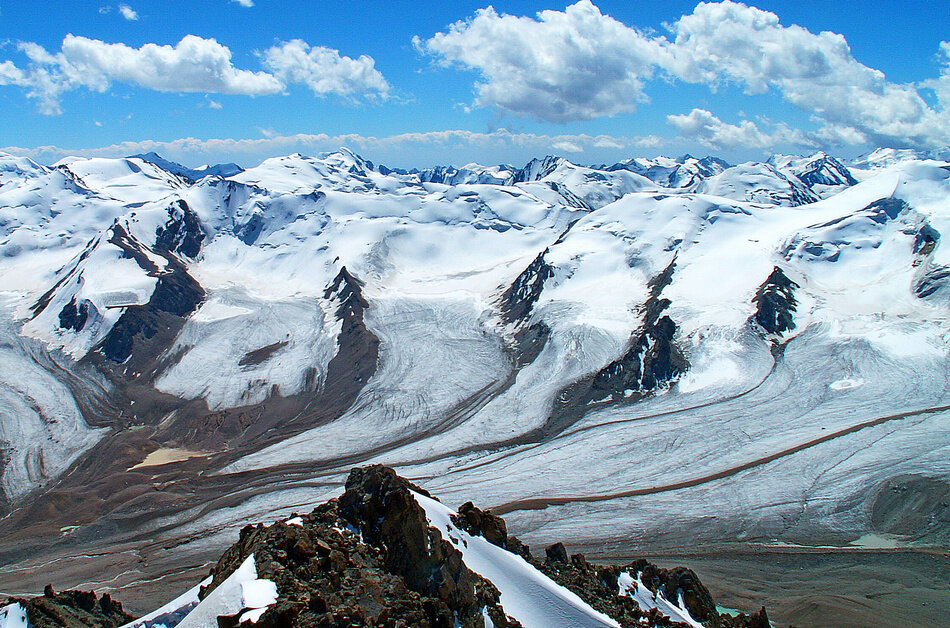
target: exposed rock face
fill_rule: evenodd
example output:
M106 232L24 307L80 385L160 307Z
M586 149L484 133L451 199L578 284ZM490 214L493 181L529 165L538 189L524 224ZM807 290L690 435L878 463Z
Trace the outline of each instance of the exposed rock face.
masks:
M239 540L226 550L212 570L210 583L198 594L203 601L252 555L257 578L273 582L278 597L253 624L240 620L247 609L217 618L218 627L290 628L375 626L397 628L484 628L486 615L497 628L522 628L520 623L506 615L496 586L466 566L461 552L430 523L415 494L430 495L380 464L352 470L343 493L307 514L270 525L250 525L241 530ZM480 535L494 544L518 554L551 579L574 592L591 607L614 618L623 628L683 627L656 609L642 609L634 598L620 590L621 573L637 576L650 593L683 604L691 616L710 628L767 628L769 624L764 609L752 616L719 616L712 597L693 572L686 568L662 569L641 559L623 567L592 565L580 554L569 555L561 542L547 548L545 559L534 559L525 545L509 534L504 520L469 503L462 506L452 521L471 536ZM92 593L74 592L55 594L49 586L44 596L33 600L10 600L24 605L34 628L71 627L115 628L133 619L106 595L99 599ZM172 627L195 606L193 602L164 616Z
M568 556L564 544L556 543L546 549L547 561L531 560L532 564L553 580L572 591L597 610L614 618L623 626L687 626L674 621L655 610L642 610L630 596L619 595L619 576L624 572L639 576L644 585L654 594L659 594L675 603L681 598L691 617L711 628L768 628L770 625L764 608L752 615L740 614L736 616L720 615L710 594L692 570L683 567L663 569L641 559L624 566L602 566L589 563L581 553Z
M819 153L818 157L804 164L799 169L793 169L793 173L801 180L809 186L820 185L856 185L857 181L846 167L837 160L823 153Z
M758 306L752 320L767 334L778 336L795 328L794 315L797 305L794 295L794 290L800 286L789 279L780 268L776 267L758 290L752 301Z
M462 529L473 535L479 535L498 547L506 548L508 537L506 523L501 517L494 515L489 511L484 511L474 506L473 502L465 502L457 511L457 515L453 517L453 522Z
M249 526L242 530L239 542L225 553L214 570L214 580L202 594L204 598L253 552L259 577L275 582L280 598L255 625L260 628L294 626L358 626L483 627L482 609L486 609L496 626L518 626L507 620L498 602L499 594L495 586L463 565L461 553L429 526L423 509L416 502L411 492L429 494L396 475L393 470L379 465L353 470L346 484L346 493L301 518L302 525Z
M201 229L199 220L196 214L192 211L184 200L178 200L167 208L169 218L165 225L157 229L155 246L156 250L182 255L191 258L197 257L205 235Z
M596 375L586 401L598 401L608 398L619 400L633 393L642 396L672 381L687 370L688 364L682 353L673 341L677 326L671 318L663 313L670 305L670 300L661 297L662 291L671 281L675 266L675 260L649 283L650 296L643 307L643 321L640 328L634 332L627 352L620 358L606 367Z
M362 292L362 283L348 271L346 267L342 267L338 274L324 292L324 297L337 303L336 315L343 322L338 339L339 346L337 352L328 365L324 392L327 398L340 400L341 413L353 402L359 392L376 370L379 353L379 340L366 326L364 316L365 310L371 307Z
M75 297L73 297L67 305L59 312L59 319L60 327L64 329L72 329L79 332L84 326L88 318L89 312L89 303L84 301L77 305Z
M158 278L150 299L145 305L128 306L105 338L96 346L95 351L116 363L126 364L134 371L147 364L153 363L155 357L171 343L189 315L195 311L205 298L204 288L188 273L187 268L172 250L158 247L153 251L166 259L166 269L160 270L144 251L143 246L117 222L110 230L111 236L109 242L123 250L124 256L134 259L144 271ZM198 235L190 234L186 219L181 218L179 227L165 226L175 234L159 237L165 245L182 248L197 255ZM191 214L179 207L184 216Z
M516 279L508 289L503 293L501 301L501 312L505 321L511 323L525 322L541 294L544 282L553 275L553 269L544 259L549 250L545 249L532 262Z
M563 158L555 156L549 155L541 159L533 159L520 170L514 177L513 182L516 183L540 180L554 171L562 164L567 162Z
M26 610L28 620L32 628L57 628L61 627L78 628L115 628L131 621L136 618L125 612L120 603L113 601L107 593L98 599L94 592L78 591L64 591L57 594L48 584L42 596L29 599L12 598L4 602L0 606L18 603Z
M576 399L575 404L584 407L589 403L608 400L619 401L629 398L638 399L673 381L688 369L688 362L673 340L678 326L665 312L671 302L661 296L663 290L671 281L675 266L675 261L650 281L650 296L642 307L643 317L641 325L631 336L627 351L619 358L606 366L592 377L582 381L572 387L569 396Z

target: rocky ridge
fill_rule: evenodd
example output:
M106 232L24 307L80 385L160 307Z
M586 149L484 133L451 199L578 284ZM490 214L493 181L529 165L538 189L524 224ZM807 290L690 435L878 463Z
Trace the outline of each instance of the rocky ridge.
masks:
M238 571L252 558L256 582L268 581L276 587L276 599L249 616L246 581L242 585L244 600L216 617L217 627L254 626L258 628L337 626L516 628L524 625L505 611L504 594L496 585L467 566L460 550L478 536L520 558L594 609L622 627L668 627L694 625L673 620L656 607L644 608L624 587L624 574L634 574L652 600L680 600L679 609L709 628L759 628L770 626L764 609L751 615L720 615L710 594L691 569L662 569L641 559L623 567L590 564L580 553L569 556L561 542L547 548L544 559L534 556L527 546L509 533L503 519L466 502L451 519L459 532L444 536L428 519L419 499L430 494L382 465L352 469L343 494L308 513L268 525L249 525L241 530L239 540L223 553L194 600L184 600L181 609L164 608L160 614L136 621L106 594L99 598L92 592L70 591L57 594L48 586L44 595L30 600L10 598L0 610L0 627L15 626L5 615L23 614L34 628L97 626L107 628L130 626L141 628L203 626L201 607L210 603L216 591L226 592Z

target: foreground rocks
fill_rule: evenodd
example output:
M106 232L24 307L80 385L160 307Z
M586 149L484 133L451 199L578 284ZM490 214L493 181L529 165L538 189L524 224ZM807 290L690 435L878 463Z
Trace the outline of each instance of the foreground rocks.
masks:
M232 615L217 617L218 627L292 628L368 626L418 628L519 628L522 624L507 615L495 585L466 566L461 552L430 523L413 493L429 495L388 468L378 465L352 470L343 495L316 508L313 512L270 525L252 525L241 530L239 540L223 553L198 597L205 599L253 554L257 577L275 583L278 599L256 616L256 623L247 622L246 608ZM521 556L538 570L626 628L687 626L670 619L655 609L643 608L621 589L622 576L638 577L653 598L681 601L692 617L710 628L767 628L769 624L764 608L756 614L733 617L719 614L711 595L690 569L662 569L642 560L623 567L591 565L580 553L570 556L560 542L546 549L545 558L535 557L524 543L509 534L503 519L466 502L451 519L459 529ZM98 600L93 593L71 592L56 594L49 587L43 597L22 601L32 625L38 628L61 626L114 628L134 619L107 595Z
M115 628L131 621L135 618L124 611L121 604L115 601L106 593L99 599L94 592L76 591L65 591L57 594L48 584L43 595L38 597L28 599L18 598L11 598L2 603L0 607L18 603L25 610L29 624L35 628L58 628L62 627L77 628Z
M244 527L239 542L227 550L213 570L214 579L201 596L206 596L253 552L259 577L275 581L281 599L264 613L254 626L261 628L296 626L399 626L427 628L483 627L482 608L486 608L496 626L521 626L506 618L498 602L499 594L495 586L463 565L461 554L433 528L429 527L423 510L415 501L410 491L425 493L387 468L378 466L353 470L346 484L346 492L337 500L331 500L300 519L301 525L282 523Z

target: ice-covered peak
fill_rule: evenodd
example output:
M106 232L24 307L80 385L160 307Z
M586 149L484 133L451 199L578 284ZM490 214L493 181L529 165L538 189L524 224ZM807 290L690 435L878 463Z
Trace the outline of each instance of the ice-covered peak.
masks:
M17 156L7 153L0 152L0 185L7 179L19 177L35 177L49 172L49 169L36 163L27 157Z
M877 169L886 168L906 161L932 159L943 161L950 161L950 147L930 150L879 148L867 154L859 156L851 163L852 167L860 169Z
M717 196L739 201L746 201L784 206L788 207L803 205L817 201L819 197L794 175L781 172L771 165L766 163L747 162L727 169L718 174L705 179L695 188L695 192Z
M543 179L559 169L570 169L579 167L562 157L548 155L540 159L532 159L515 175L514 182L526 182L542 180Z
M390 187L396 180L394 175L386 175L376 171L373 164L345 147L337 151L322 153L314 157L303 156L299 153L267 159L256 167L248 169L228 179L235 181L250 184L279 193L308 193L318 189L329 189L353 192L369 192L380 184L384 187Z
M476 184L510 185L519 171L511 165L505 164L494 166L484 166L473 162L459 168L452 166L438 166L417 171L416 174L421 182L443 183L447 185Z
M796 177L821 197L825 197L838 192L844 187L854 185L858 182L848 168L838 160L821 151L808 156L786 155L778 154L771 156L767 163L771 165L777 170L788 176Z
M189 181L155 164L136 157L130 158L88 158L61 160L56 167L73 176L78 184L104 197L109 197L127 204L141 204L161 199L185 189L190 185Z
M234 163L226 163L210 165L206 164L202 165L197 168L189 168L178 163L166 159L154 152L130 156L153 164L173 174L184 177L193 181L197 181L207 176L229 177L241 172L242 168Z
M714 157L706 157L698 159L689 155L685 155L677 159L661 156L654 158L636 158L624 160L605 169L612 171L626 170L643 176L664 187L671 188L689 188L694 186L704 179L720 173L729 167L729 163Z
M368 170L374 170L373 164L350 149L346 147L341 147L336 151L321 153L317 158L329 165L348 170L351 172L364 174Z

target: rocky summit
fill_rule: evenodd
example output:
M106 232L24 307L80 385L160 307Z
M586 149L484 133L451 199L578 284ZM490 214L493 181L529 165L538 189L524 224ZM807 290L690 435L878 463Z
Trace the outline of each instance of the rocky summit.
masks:
M766 628L770 625L764 608L753 614L720 614L708 590L689 568L663 569L640 559L624 566L591 564L580 554L568 555L563 543L555 543L537 557L518 538L508 535L505 520L468 502L453 514L428 493L381 464L351 470L341 497L328 500L306 515L296 515L269 525L248 525L240 531L239 540L225 551L203 582L170 603L136 620L108 595L77 591L56 592L48 586L43 596L31 599L9 598L0 609L0 626L91 628L233 628L351 627L360 626L431 628L551 628L559 626ZM496 575L497 584L478 570Z

